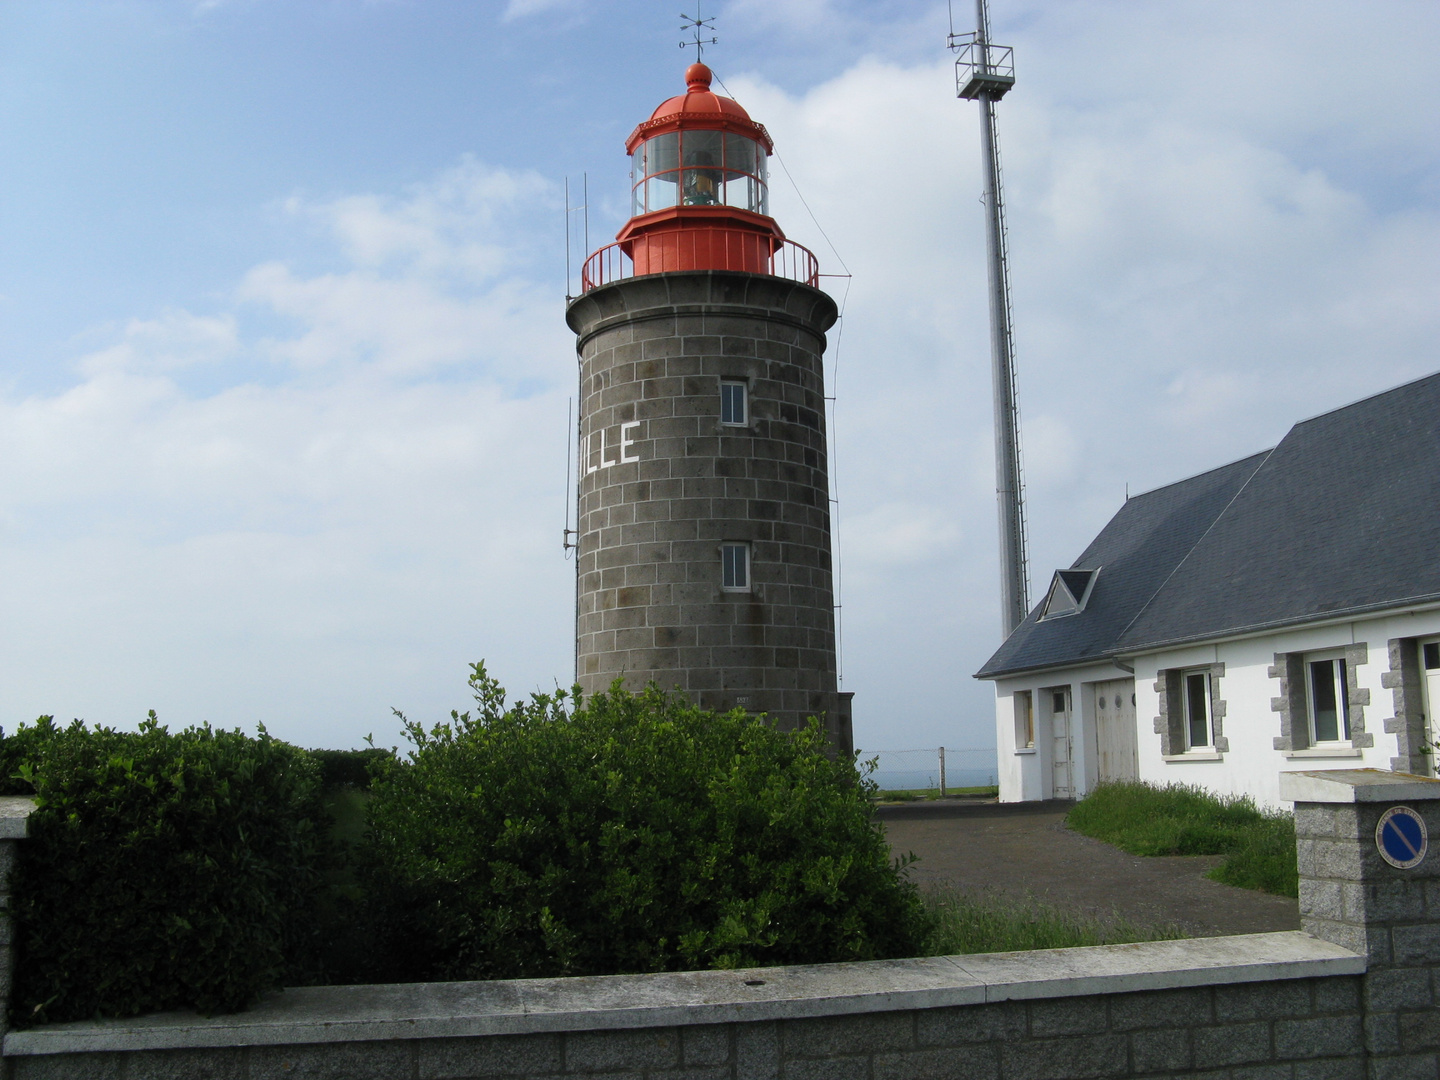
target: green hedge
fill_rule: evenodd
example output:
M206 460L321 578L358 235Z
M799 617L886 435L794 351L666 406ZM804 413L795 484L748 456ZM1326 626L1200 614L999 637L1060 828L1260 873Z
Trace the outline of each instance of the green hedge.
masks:
M411 751L305 751L270 738L202 727L171 733L151 716L135 733L41 720L0 740L0 790L37 796L29 840L20 845L14 887L17 964L11 1019L16 1025L190 1007L205 1013L243 1009L264 990L282 985L611 973L882 958L920 953L934 922L871 819L871 786L848 760L835 760L817 725L790 734L742 713L711 714L653 689L635 696L619 690L582 702L564 692L505 707L503 691L475 664L471 681L479 707L430 729L406 722Z
M16 966L12 1018L21 1024L194 1007L204 1012L237 1010L283 980L284 972L307 950L325 859L320 831L319 768L306 752L261 734L256 738L202 726L171 734L151 714L136 733L90 728L78 721L61 729L46 716L3 741L0 752L12 790L29 788L38 798L28 840L20 845L15 878Z
M360 873L373 904L370 931L387 978L450 979L592 974L851 960L913 955L922 948L930 922L916 890L900 873L871 814L868 789L849 760L834 760L817 725L790 734L740 712L716 715L652 688L636 696L617 688L575 706L563 692L504 707L504 691L476 664L471 679L478 708L429 729L406 721L413 751L373 785L369 836Z

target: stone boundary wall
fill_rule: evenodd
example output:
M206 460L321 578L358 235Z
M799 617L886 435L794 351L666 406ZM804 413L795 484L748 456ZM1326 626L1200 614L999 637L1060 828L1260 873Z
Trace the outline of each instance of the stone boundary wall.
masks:
M180 1013L10 1031L3 1039L3 1070L7 1080L280 1080L556 1080L561 1077L605 1077L616 1080L1069 1080L1192 1077L1214 1080L1437 1080L1440 1076L1440 857L1423 858L1407 868L1389 864L1376 849L1376 829L1387 809L1404 803L1419 814L1430 837L1440 836L1440 780L1363 769L1282 773L1281 795L1295 802L1302 931L1071 949L795 967L564 979L312 988L278 992L243 1014L206 1018ZM0 800L0 860L24 835L28 800Z
M259 1080L301 1077L353 1080L486 1080L577 1076L669 1080L860 1080L950 1078L969 1080L1171 1076L1201 1072L1214 1078L1296 1080L1365 1077L1360 984L1365 958L1300 932L1087 948L740 971L502 982L324 988L285 991L244 1014L211 1018L175 1014L11 1032L3 1048L12 1080L145 1080L182 1077Z

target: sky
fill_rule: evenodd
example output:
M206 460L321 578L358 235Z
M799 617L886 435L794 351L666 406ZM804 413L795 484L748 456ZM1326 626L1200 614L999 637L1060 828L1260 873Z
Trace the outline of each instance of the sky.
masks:
M172 728L207 722L329 748L398 740L394 708L428 724L467 704L467 665L481 658L514 696L568 685L573 675L573 566L560 549L568 489L567 412L575 393L574 343L562 316L584 246L607 244L628 213L624 136L684 82L676 5L592 0L16 0L0 5L0 726L45 714L129 728L153 708ZM992 38L1015 47L1017 85L998 107L1011 243L1017 372L1034 601L1126 498L1273 445L1294 422L1440 369L1440 7L1429 0L992 0ZM945 6L910 0L733 0L705 5L720 40L704 54L729 91L775 136L771 209L790 238L815 250L844 314L827 353L844 689L853 691L856 744L867 750L994 747L992 688L970 677L1000 641L978 108L956 97ZM970 30L971 5L959 3L955 29Z

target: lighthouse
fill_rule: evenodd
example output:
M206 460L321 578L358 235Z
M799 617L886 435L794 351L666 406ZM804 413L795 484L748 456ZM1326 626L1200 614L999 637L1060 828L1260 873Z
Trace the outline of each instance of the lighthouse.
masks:
M814 254L787 239L769 210L768 167L772 138L736 101L711 91L711 69L697 62L685 71L686 92L663 102L626 140L631 166L632 215L613 243L589 255L581 274L581 294L569 303L566 320L577 336L580 384L576 642L577 682L588 695L605 691L618 677L632 690L653 682L712 710L745 709L791 729L817 716L839 752L851 753L850 695L838 693L823 356L837 306L819 287Z

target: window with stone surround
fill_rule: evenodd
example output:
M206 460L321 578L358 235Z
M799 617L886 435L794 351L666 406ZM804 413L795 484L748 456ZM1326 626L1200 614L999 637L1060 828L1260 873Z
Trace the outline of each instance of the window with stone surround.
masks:
M1381 686L1391 691L1393 716L1382 720L1383 731L1395 735L1397 755L1389 759L1392 771L1434 776L1433 756L1429 751L1431 725L1427 718L1433 710L1427 699L1427 680L1440 673L1427 670L1426 665L1433 660L1435 668L1440 669L1440 643L1423 643L1412 637L1387 639L1388 669L1381 673Z
M1368 663L1368 647L1364 642L1327 650L1276 654L1268 675L1278 681L1279 694L1272 698L1271 709L1280 716L1280 734L1272 740L1274 747L1290 756L1360 756L1361 749L1375 745L1373 735L1366 730L1365 707L1370 704L1370 691L1358 685L1358 669Z
M1216 759L1229 750L1228 740L1223 733L1226 703L1219 695L1219 682L1225 674L1225 664L1218 662L1202 666L1159 670L1154 688L1159 696L1159 714L1154 721L1154 730L1160 736L1162 756L1168 761L1195 760L1198 756Z

